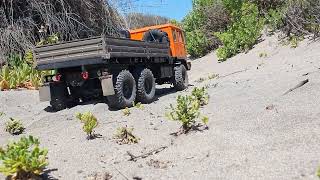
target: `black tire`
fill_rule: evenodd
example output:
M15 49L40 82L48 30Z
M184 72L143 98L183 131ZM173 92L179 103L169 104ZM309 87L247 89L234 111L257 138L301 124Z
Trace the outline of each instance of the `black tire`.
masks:
M151 70L147 69L143 69L143 70L139 72L137 78L136 77L137 83L137 101L147 104L153 102L155 95L156 88L155 79L153 74Z
M128 71L127 70L123 70L115 77L114 78L114 83L115 95L109 96L107 97L109 105L109 107L113 108L122 109L128 107L132 107L134 103L136 96L136 83L134 78L132 74Z
M177 91L181 91L186 89L187 88L188 88L189 83L188 79L188 75L186 67L183 65L179 65L181 66L176 66L174 69L175 73L174 82L174 87Z
M162 31L158 29L152 29L154 30L150 30L145 33L143 37L143 40L147 42L154 42L165 43L169 43L169 41L167 33Z
M120 30L119 33L120 33L120 37L123 38L130 39L131 37L130 31L126 30Z
M65 101L58 99L50 101L50 104L54 111L59 111L63 110L67 108L67 103Z

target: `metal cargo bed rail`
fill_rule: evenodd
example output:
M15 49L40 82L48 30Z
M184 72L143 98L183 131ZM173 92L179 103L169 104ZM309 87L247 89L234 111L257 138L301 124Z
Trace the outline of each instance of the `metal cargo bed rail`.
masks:
M115 58L120 60L123 58L149 58L162 57L164 58L169 57L170 48L169 50L169 44L152 43L127 39L100 36L98 37L67 42L51 45L36 47L34 50L34 56L36 64L36 68L40 70L44 70L61 68L74 67L83 65L104 64L108 62L108 59Z

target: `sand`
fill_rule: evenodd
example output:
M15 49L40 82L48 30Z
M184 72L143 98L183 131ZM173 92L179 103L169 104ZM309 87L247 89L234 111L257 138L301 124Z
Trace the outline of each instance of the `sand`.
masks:
M101 103L92 103L53 113L43 110L50 104L38 102L38 91L20 91L0 92L0 111L6 114L0 118L0 145L4 145L9 141L14 140L26 135L32 135L40 139L42 147L48 148L49 165L47 170L50 178L66 180L95 179L96 174L101 177L108 172L115 179L127 179L140 178L149 180L168 179L179 179L183 180L196 179L295 179L316 179L315 175L320 163L320 119L320 77L320 43L306 40L300 43L296 49L280 45L275 36L263 37L263 41L247 53L240 54L222 63L218 63L217 58L214 52L192 62L192 69L189 73L191 87L185 92L176 92L168 86L159 86L157 92L157 100L153 103L145 106L144 110L132 108L130 116L123 116L122 111L108 111L108 105ZM209 86L210 101L208 105L201 109L201 113L209 117L209 129L201 132L192 132L186 135L175 137L169 134L180 130L178 122L169 121L165 116L170 104L175 102L177 96L183 94L189 94L194 86L198 87ZM92 111L100 123L96 131L103 137L88 141L81 128L81 123L74 117L75 112ZM134 128L134 132L140 139L139 144L129 145L118 145L113 137L117 127L126 126ZM25 133L19 136L12 136L4 131L4 123L10 117L21 119L25 125L26 129ZM136 156L163 146L168 146L165 150L135 162L129 161L128 150ZM309 83L285 95L284 93L307 78ZM208 79L211 74L219 74L220 78ZM266 53L267 57L258 57L262 53ZM199 78L206 79L200 82Z

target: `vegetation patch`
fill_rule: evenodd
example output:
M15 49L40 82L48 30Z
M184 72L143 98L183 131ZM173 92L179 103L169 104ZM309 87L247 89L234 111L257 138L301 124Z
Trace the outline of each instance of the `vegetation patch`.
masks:
M116 134L114 135L114 139L116 139L118 144L122 145L123 144L134 144L138 143L138 142L140 139L134 135L133 134L133 130L135 129L126 127L120 127L122 128L118 128Z
M47 159L47 155L48 151L39 147L40 143L38 139L37 139L32 136L27 137L22 137L19 141L10 143L4 148L0 148L0 160L1 164L0 168L0 172L7 176L7 179L15 180L38 179L40 175L41 175L48 164Z
M94 133L94 129L98 126L98 121L96 117L90 112L87 112L83 113L78 113L76 114L76 118L78 118L83 124L83 131L87 134L87 138L88 140L96 138L98 136Z
M44 76L50 74L50 72L48 71L40 71L33 69L32 65L28 63L26 59L25 59L20 55L15 54L17 55L11 55L8 65L3 66L0 70L0 90L4 90L21 88L34 89L38 89L42 83L42 80Z
M259 13L258 7L252 3L247 2L242 4L240 11L235 9L231 9L233 15L232 20L233 18L233 24L229 27L227 31L222 33L219 32L215 34L221 41L224 45L217 50L217 55L220 61L224 61L229 58L241 52L247 51L253 47L257 40L260 36L264 23L263 18L260 18Z
M25 129L21 121L16 119L10 118L9 121L6 122L5 127L5 131L8 132L13 135L18 135L22 133Z

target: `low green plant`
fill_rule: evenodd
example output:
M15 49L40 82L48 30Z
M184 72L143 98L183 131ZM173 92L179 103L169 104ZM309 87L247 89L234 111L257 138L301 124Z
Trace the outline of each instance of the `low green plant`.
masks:
M24 130L25 129L21 121L13 118L10 118L9 121L6 122L5 127L5 131L8 132L13 135L17 135L21 134Z
M122 128L118 128L115 135L114 136L114 137L117 141L118 144L133 144L138 143L138 142L140 139L134 135L133 134L133 130L135 129L126 127L120 127Z
M5 113L4 112L0 112L0 117L5 115Z
M217 50L217 55L220 61L224 61L229 58L241 52L247 51L253 47L257 40L260 36L264 23L264 19L260 17L258 8L255 4L248 2L243 3L240 11L232 11L233 17L233 24L229 27L227 31L222 33L220 32L214 34L220 39L223 44L224 45Z
M209 102L209 95L206 88L205 87L199 88L195 87L192 91L191 96L192 96L194 100L198 101L201 107L202 106L207 105Z
M41 84L42 84L42 80L44 76L49 74L51 72L45 71L40 71L33 69L31 65L25 62L26 63L23 63L18 66L3 66L0 71L0 90L10 89L23 88L34 89L38 89Z
M32 50L27 50L29 51L26 51L24 58L27 63L32 64L34 63L34 58Z
M207 80L205 79L207 78L200 77L202 78L200 78L197 80L196 81L197 83L201 83Z
M293 48L297 48L299 44L299 42L303 40L303 37L298 37L300 36L292 35L294 36L290 36L288 42L289 40L290 47Z
M17 67L21 65L25 62L23 56L19 53L12 53L8 55L7 58L7 62L9 66L13 67Z
M138 109L143 110L144 109L144 105L140 102L136 103L134 103L133 106Z
M48 164L47 159L47 155L48 151L39 147L40 143L38 139L37 139L32 136L24 137L20 138L20 140L16 142L12 142L7 144L6 148L0 148L0 160L1 164L0 168L0 172L9 177L7 179L20 179L18 180L32 179L41 175Z
M191 128L195 126L197 118L201 117L200 116L200 113L199 108L200 110L200 105L199 101L195 100L194 97L190 96L183 96L179 95L177 98L177 104L176 106L170 105L171 112L167 113L166 115L169 120L178 121L182 124L182 129L184 133L187 133Z
M268 57L267 53L263 52L262 51L259 55L260 58L267 58Z
M209 120L210 119L206 116L204 116L202 117L202 121L206 126L208 124Z
M57 33L55 33L51 35L37 43L37 46L47 45L54 44L59 42L59 34Z
M320 180L320 167L317 172L317 175Z
M208 77L209 80L211 80L219 77L219 74L209 74Z
M126 108L122 110L124 116L129 116L131 113L130 109L127 107Z
M98 121L96 117L90 112L87 112L83 113L78 113L76 114L76 118L78 118L83 124L83 130L87 135L87 139L93 139L95 137L94 130L98 125Z

